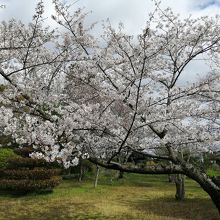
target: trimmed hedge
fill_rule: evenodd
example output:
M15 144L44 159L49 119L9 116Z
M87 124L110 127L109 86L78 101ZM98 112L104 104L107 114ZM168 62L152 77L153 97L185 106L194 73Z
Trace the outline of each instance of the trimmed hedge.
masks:
M55 164L53 163L49 163L46 161L42 159L25 158L21 157L19 158L10 158L8 159L8 163L7 168L11 169L14 168L26 167L30 168L39 167L44 167L51 168L55 167Z
M33 152L33 149L29 147L25 147L23 148L19 148L14 151L21 156L10 158L7 161L7 165L5 169L0 169L0 189L5 190L9 190L18 193L24 193L32 191L36 191L36 192L40 191L51 190L60 183L62 178L58 175L61 173L61 169L58 169L56 164L49 163L42 159L34 159L29 157L29 154Z
M41 180L23 179L19 180L11 179L4 179L0 180L0 183L1 189L6 190L10 190L18 192L22 192L37 191L47 190L51 190L56 186L59 184L62 179L61 177L55 176L57 177L52 177L49 179Z
M40 168L36 168L32 170L26 169L18 169L4 170L0 170L0 178L8 177L6 178L8 179L33 179L39 180L48 179L54 176L56 176L60 174L61 173L61 169L48 169Z
M22 156L23 157L29 157L29 156L33 151L34 150L30 147L24 147L20 148L14 149L14 152L18 155Z

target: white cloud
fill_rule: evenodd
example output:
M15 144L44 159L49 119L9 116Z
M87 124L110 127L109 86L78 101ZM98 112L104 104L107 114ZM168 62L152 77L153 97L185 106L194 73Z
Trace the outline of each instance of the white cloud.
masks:
M153 10L153 4L151 0L104 0L106 1L98 0L80 0L73 5L73 11L79 7L85 7L87 11L92 11L92 15L89 15L89 20L92 22L96 21L100 22L105 19L109 18L113 26L117 26L117 24L121 21L124 23L126 30L134 34L139 33L144 26L146 22L149 12ZM174 11L174 12L178 13L183 17L188 17L191 13L193 17L205 15L212 15L220 13L220 0L161 0L161 8L171 7ZM6 9L0 9L0 20L6 20L12 17L19 19L25 22L30 22L32 18L36 4L39 0L24 0L20 1L16 0L0 0L0 4L6 4ZM54 12L52 4L52 0L44 0L45 8L45 16L49 18L45 21L50 25L53 25L50 16ZM66 2L72 3L74 0L66 0Z

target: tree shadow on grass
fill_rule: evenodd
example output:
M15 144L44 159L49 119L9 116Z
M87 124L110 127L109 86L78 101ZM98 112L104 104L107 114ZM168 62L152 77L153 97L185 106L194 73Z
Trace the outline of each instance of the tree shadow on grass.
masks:
M152 187L156 186L152 183L142 182L138 181L140 182L129 182L131 183L121 181L119 180L115 180L112 182L101 182L100 185L105 186L116 186L121 187L119 186L124 187L124 186L128 187Z
M207 198L208 199L202 198L203 199L195 198L190 198L186 199L183 201L177 201L173 198L170 198L166 197L164 198L160 198L144 200L137 201L133 203L132 201L132 206L134 206L138 209L143 212L150 213L160 216L167 217L179 218L197 220L218 220L219 218L218 210L215 207L211 200Z
M4 190L0 190L0 197L5 198L20 198L29 196L33 197L34 196L43 195L47 195L53 193L53 190L45 190L33 192L29 192L15 191Z
M94 220L92 219L97 220L107 219L101 213L94 210L95 208L96 207L91 204L87 203L81 203L73 202L62 200L59 201L51 202L45 201L35 201L37 202L29 201L30 202L25 201L25 203L21 202L15 209L12 208L7 211L7 213L2 211L0 207L0 210L1 214L0 219L9 220Z

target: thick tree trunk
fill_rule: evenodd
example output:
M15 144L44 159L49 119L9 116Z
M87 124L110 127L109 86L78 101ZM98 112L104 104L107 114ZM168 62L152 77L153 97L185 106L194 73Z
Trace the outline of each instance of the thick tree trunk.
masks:
M211 195L212 200L217 208L219 212L220 215L220 192L214 192L214 191L210 194L209 192L210 197Z
M209 195L211 198L213 202L218 210L218 211L220 215L220 190L215 188L216 187L213 187L206 183L204 183L205 187L202 187ZM200 185L202 186L201 183Z
M176 187L176 192L175 196L176 200L179 200L180 201L184 199L185 197L185 193L184 180L184 176L181 174L177 174L175 177L175 181L174 179Z
M220 215L220 187L209 177L204 173L200 173L202 172L194 168L191 164L186 164L185 162L182 167L185 172L186 176L187 176L196 181L203 189L205 191L208 193L212 200L219 212Z

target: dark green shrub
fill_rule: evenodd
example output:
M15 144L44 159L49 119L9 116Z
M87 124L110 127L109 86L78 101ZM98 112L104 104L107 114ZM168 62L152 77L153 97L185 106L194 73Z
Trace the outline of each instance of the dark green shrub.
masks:
M29 157L29 156L33 151L34 150L30 147L23 147L21 148L17 148L13 151L18 155L19 155L23 157Z
M0 189L12 191L18 193L24 193L32 191L37 191L35 192L52 190L55 186L59 184L62 178L58 175L61 173L61 169L59 169L55 163L49 163L42 159L34 159L29 157L29 155L34 150L29 147L23 147L25 148L16 149L15 152L21 156L14 157L10 157L7 161L6 169L0 169Z
M8 163L7 167L10 168L29 167L27 168L42 167L53 168L57 166L55 163L49 163L42 159L37 159L21 157L19 158L10 158L8 159Z
M42 180L22 179L18 180L12 179L4 179L0 180L0 185L1 189L6 190L11 190L19 193L21 192L23 193L31 191L37 191L48 190L52 190L53 188L59 184L62 178L58 176L57 176Z
M32 169L18 169L4 170L0 170L0 178L8 177L6 178L9 179L31 179L35 180L40 179L38 180L48 179L54 176L56 176L60 174L61 173L61 169L51 169L39 168L36 168Z

